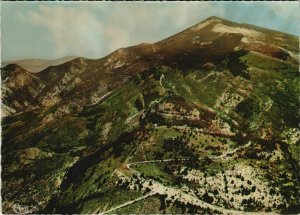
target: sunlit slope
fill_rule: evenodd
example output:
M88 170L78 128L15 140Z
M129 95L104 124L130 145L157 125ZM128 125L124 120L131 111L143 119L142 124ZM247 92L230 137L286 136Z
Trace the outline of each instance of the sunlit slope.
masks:
M17 198L23 205L38 205L37 212L50 213L205 213L224 213L241 214L247 212L299 213L299 140L300 134L298 126L299 89L297 37L244 24L239 24L218 18L212 17L196 25L156 44L144 44L119 50L104 58L97 60L78 58L61 65L49 68L33 76L16 66L17 73L8 66L1 75L10 83L22 76L23 84L5 86L8 97L17 99L3 101L4 105L26 104L2 120L2 185L4 212L11 212L10 204ZM33 90L23 98L36 103L28 105L16 93L16 89L23 90L29 87Z

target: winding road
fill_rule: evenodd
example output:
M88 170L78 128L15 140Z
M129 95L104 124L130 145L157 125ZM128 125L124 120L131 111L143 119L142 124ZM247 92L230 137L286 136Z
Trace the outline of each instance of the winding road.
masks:
M276 214L271 212L246 212L237 210L229 209L214 205L201 200L192 193L183 192L180 188L168 187L159 182L152 179L142 178L141 173L131 167L133 166L143 164L157 163L179 161L184 161L189 159L185 158L183 159L173 159L155 160L151 160L134 162L126 164L127 169L129 169L132 173L137 175L139 180L143 182L142 187L150 189L150 192L143 196L127 202L118 206L112 208L106 211L100 213L101 215L109 213L121 208L132 204L145 199L153 195L158 194L163 195L167 195L167 199L172 200L172 201L177 200L184 203L189 203L193 205L212 210L222 214L239 215L244 214L251 215ZM234 153L239 150L247 148L251 145L251 140L247 144L236 148L223 154L223 155L211 157L210 158L215 160L224 158ZM120 174L125 175L125 174L119 171Z
M103 214L107 214L123 207L130 205L134 203L145 199L155 194L153 193L149 193L143 196L127 202L123 204L119 205L108 210L100 213L101 215Z

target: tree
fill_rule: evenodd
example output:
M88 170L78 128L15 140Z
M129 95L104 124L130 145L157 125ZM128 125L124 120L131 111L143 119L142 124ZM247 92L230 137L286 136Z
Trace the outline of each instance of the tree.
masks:
M187 175L188 173L188 168L187 167L183 170L182 174L184 175Z
M214 200L214 198L210 196L206 191L205 193L202 197L204 201L208 203L212 203Z
M213 192L213 193L215 196L219 194L218 190L215 189Z
M182 213L184 214L186 211L186 207L185 203L182 203L181 205Z
M159 210L162 211L166 209L166 205L165 198L162 196L160 196L160 204L161 202Z

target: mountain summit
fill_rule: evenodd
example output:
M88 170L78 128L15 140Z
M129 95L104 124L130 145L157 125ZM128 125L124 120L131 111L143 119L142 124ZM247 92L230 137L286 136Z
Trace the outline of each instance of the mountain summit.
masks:
M216 17L210 17L202 22L154 44L144 44L118 49L104 58L93 60L79 57L59 65L53 65L37 73L32 73L17 65L8 65L2 69L2 111L5 115L2 121L2 181L3 212L13 213L11 206L17 199L20 205L36 206L34 213L210 213L238 214L255 213L299 213L299 140L300 136L298 107L299 103L299 39L294 36L247 24L240 24Z
M239 57L250 51L259 54L279 60L283 60L291 63L297 66L298 62L298 40L296 37L282 33L244 24L239 24L223 19L216 17L211 17L175 35L154 44L143 44L126 48L120 49L105 57L98 60L94 60L82 59L81 63L78 63L78 58L57 66L52 66L34 75L45 88L40 92L39 86L30 86L34 95L34 99L38 101L36 107L52 105L62 100L71 102L74 98L74 93L80 105L93 104L106 94L123 84L134 75L138 74L154 65L163 65L184 70L188 70L194 68L200 68L204 65L215 65L226 58L231 58L231 62L228 69L235 75L241 70L243 71L243 67L240 63L234 62ZM5 115L26 110L32 106L23 106L18 104L10 105L5 98L3 102L11 111L5 112ZM14 94L14 90L8 89L8 91ZM5 97L14 96L4 94ZM3 68L4 73L8 68Z

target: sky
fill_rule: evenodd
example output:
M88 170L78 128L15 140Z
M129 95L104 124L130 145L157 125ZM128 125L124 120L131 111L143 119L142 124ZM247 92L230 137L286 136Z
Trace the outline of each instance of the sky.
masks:
M1 2L1 60L5 61L21 59L54 59L69 56L79 56L89 58L101 58L119 48L145 43L153 43L179 32L211 16L216 16L236 22L252 24L300 36L299 26L300 21L299 2L182 2L59 2L55 2Z

